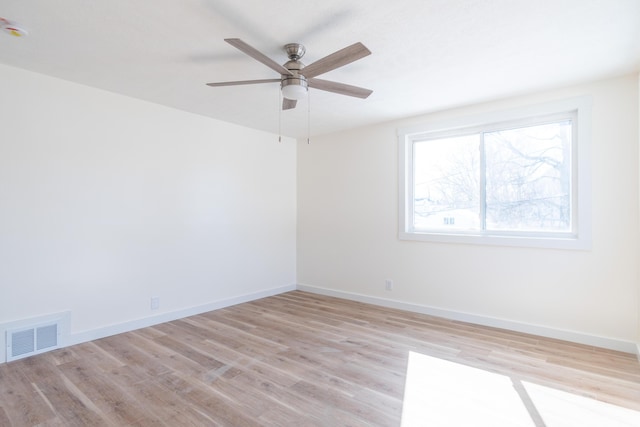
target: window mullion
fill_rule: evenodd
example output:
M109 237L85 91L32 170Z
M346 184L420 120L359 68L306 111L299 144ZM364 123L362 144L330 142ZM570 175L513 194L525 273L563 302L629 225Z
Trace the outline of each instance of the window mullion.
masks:
M484 132L479 132L479 148L480 168L479 175L480 173L479 182L479 204L480 224L482 232L486 231L486 164L485 149Z
M410 209L410 220L411 222L410 227L411 231L415 231L415 195L416 175L415 152L415 141L412 140L410 143L410 151L411 149L410 160L411 164L410 171L410 184L408 187L408 192L407 196L411 204Z

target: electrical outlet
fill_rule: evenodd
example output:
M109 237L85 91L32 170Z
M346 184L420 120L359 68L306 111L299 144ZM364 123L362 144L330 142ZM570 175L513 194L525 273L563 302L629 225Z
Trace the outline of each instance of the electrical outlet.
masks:
M151 310L155 310L159 309L160 302L160 298L158 297L151 297Z
M386 280L385 281L385 288L388 292L389 291L393 290L393 281L388 279Z

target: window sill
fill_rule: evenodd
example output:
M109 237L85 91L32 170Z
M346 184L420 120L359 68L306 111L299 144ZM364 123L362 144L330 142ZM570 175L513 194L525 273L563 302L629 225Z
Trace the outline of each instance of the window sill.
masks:
M541 237L519 236L479 234L471 233L460 233L414 232L399 232L399 240L429 242L436 243L483 245L512 247L535 248L553 249L574 250L591 250L591 243L590 239L584 237L580 238L573 236L547 236Z

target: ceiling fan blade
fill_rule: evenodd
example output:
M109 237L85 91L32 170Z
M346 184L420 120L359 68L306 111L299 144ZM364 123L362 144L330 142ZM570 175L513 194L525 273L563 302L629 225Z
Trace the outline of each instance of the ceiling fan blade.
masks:
M280 82L282 79L263 79L261 80L256 80L234 81L222 82L210 83L206 83L207 86L215 87L226 86L244 85L253 84L269 83L276 82Z
M230 38L228 39L224 39L225 41L238 49L248 55L272 69L282 75L293 75L293 73L283 66L277 63L251 46L247 44L241 40L236 38Z
M371 54L371 53L362 43L358 42L331 54L303 68L300 72L303 75L307 78L311 78L335 69L348 64Z
M297 103L297 100L287 99L289 98L283 98L282 110L287 110L295 108Z
M309 87L317 89L336 93L340 94L364 99L368 97L373 91L368 89L341 83L330 81L318 79L308 79L307 82Z

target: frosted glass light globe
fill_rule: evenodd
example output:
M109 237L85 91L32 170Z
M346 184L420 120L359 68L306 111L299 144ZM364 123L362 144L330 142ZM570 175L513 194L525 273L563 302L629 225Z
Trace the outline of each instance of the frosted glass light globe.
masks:
M300 100L305 98L307 94L307 88L303 86L294 84L290 84L282 87L282 91L283 97L288 99L295 100Z

